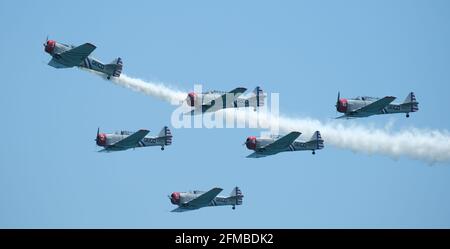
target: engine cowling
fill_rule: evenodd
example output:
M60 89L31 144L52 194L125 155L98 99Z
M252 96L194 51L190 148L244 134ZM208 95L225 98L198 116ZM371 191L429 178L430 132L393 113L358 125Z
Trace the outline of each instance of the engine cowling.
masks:
M170 199L172 204L178 205L180 202L180 193L178 192L173 192L170 197L171 197Z
M256 150L256 137L254 136L249 136L246 140L246 144L245 142L246 147L250 150Z
M196 103L197 99L197 94L195 92L191 92L189 93L188 94L188 95L186 99L188 105L192 107L194 107Z
M97 145L102 146L106 145L106 134L102 133L101 133L97 135L96 141Z
M348 108L348 103L347 99L342 98L344 99L339 99L338 103L337 104L337 111L342 113L346 113Z
M45 51L50 54L52 54L53 51L56 45L56 42L53 40L48 40L45 45Z

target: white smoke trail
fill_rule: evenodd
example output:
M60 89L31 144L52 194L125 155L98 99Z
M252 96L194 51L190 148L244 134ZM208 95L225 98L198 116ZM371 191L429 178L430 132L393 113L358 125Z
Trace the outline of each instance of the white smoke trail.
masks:
M349 149L354 152L360 152L368 154L379 154L388 156L395 159L403 156L432 163L437 162L450 162L450 133L447 131L432 130L412 128L405 130L393 130L389 125L383 129L365 126L365 125L339 121L322 122L318 120L310 118L294 118L280 117L277 121L268 112L248 112L241 110L224 110L228 118L231 114L241 121L257 118L262 126L271 127L277 124L282 132L287 132L295 130L303 133L304 139L307 139L314 131L319 130L321 133L326 145L330 145L344 149ZM178 104L186 97L186 93L168 88L162 84L148 82L138 79L131 78L123 74L119 78L113 79L114 83L146 94L166 101L172 104Z
M241 119L244 118L258 118L261 125L266 127L279 126L281 132L300 131L304 140L308 139L316 130L320 131L326 145L330 145L344 149L349 149L354 152L360 152L368 154L379 154L388 156L395 159L405 156L413 159L425 161L429 163L450 161L450 133L447 131L432 130L412 128L405 130L393 130L392 125L388 125L383 129L342 121L332 121L325 123L315 119L309 118L293 118L279 117L278 121L271 117L271 113L257 113L253 112L237 111L237 118ZM234 115L228 111L226 115Z
M181 101L185 99L187 94L183 92L166 87L165 85L161 83L148 82L142 81L144 80L129 77L123 74L119 78L115 77L111 78L112 82L118 85L131 89L135 91L142 92L148 95L159 98L170 103L174 105L179 105Z

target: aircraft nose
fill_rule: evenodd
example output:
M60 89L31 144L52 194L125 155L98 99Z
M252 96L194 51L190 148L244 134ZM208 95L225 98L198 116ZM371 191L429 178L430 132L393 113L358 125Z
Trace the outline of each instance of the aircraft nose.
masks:
M256 148L256 137L254 136L249 136L246 140L245 144L248 149L251 150L255 150Z
M170 199L172 204L178 204L180 200L180 193L178 192L174 192L169 196L169 200Z
M55 47L56 43L54 40L48 40L45 44L44 42L45 52L46 52L51 54L53 51Z
M348 104L348 103L347 99L341 98L343 99L339 99L339 101L337 103L336 107L338 112L344 113L347 112Z
M106 142L106 135L102 133L101 133L97 135L96 141L97 145L101 146L105 144Z
M195 102L196 96L195 92L192 92L188 93L188 95L186 99L188 105L192 107L195 106Z

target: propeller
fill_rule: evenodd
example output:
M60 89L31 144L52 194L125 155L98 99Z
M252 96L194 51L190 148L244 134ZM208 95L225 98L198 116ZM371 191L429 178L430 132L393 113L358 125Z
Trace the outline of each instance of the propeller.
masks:
M99 134L100 128L98 126L97 135L95 139L95 141L97 141Z
M98 152L97 145L98 136L100 131L99 129L101 128L98 128L97 133L97 137L93 140L96 141L96 144L93 144L94 148L92 149L96 152Z
M46 40L44 44L42 45L45 47L48 41L48 34L46 37Z
M337 100L335 107L336 107L335 114L336 117L337 115L338 108L339 104L340 96L340 91L338 91Z
M339 103L340 97L340 93L338 90L337 100L336 104L336 108L337 108Z

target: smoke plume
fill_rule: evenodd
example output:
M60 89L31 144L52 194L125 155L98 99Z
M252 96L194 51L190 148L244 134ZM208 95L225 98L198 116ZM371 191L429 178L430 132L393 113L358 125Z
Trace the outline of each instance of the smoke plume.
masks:
M257 118L261 124L266 127L278 126L281 132L289 132L294 130L302 132L303 139L309 138L316 129L320 131L325 142L325 146L334 146L339 148L367 154L378 154L388 156L395 159L402 157L425 161L430 163L437 162L450 162L450 133L446 131L412 128L397 130L387 127L383 128L379 128L343 121L335 121L323 122L309 117L303 118L288 118L281 115L276 119L268 112L247 112L243 110L231 110L224 111L226 115L234 115L238 119L253 119ZM163 100L175 105L180 104L186 97L186 93L169 88L161 83L146 82L140 79L132 78L122 74L119 78L113 78L112 81L116 84Z

